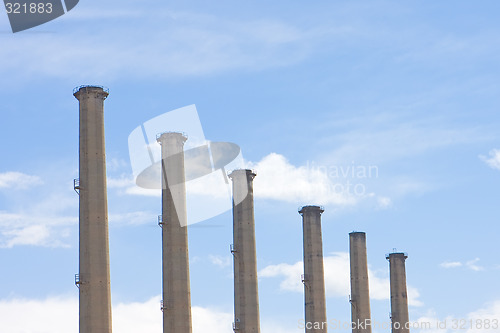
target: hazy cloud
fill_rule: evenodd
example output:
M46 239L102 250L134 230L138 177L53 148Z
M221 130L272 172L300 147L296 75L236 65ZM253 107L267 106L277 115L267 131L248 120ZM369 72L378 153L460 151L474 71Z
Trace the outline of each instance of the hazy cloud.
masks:
M439 318L434 311L430 310L424 315L418 318L415 322L419 324L421 328L425 327L425 329L413 329L412 332L431 333L491 333L498 333L498 325L495 324L494 320L498 320L500 317L500 301L498 300L493 302L486 304L481 308L470 312L460 318L458 324L463 325L462 329L453 330L453 326L457 324L457 316L451 314L443 318ZM437 327L437 323L441 323L442 327ZM446 328L442 328L445 324Z
M447 261L440 264L440 266L447 269L452 268L464 267L471 270L476 271L480 271L484 270L484 267L480 266L477 264L480 260L480 258L476 258L465 262L455 261Z
M113 213L109 214L109 223L119 225L141 225L151 223L156 223L157 214L151 212L143 211L134 211L136 212L118 213Z
M76 216L65 216L49 215L26 213L9 213L0 211L0 247L11 248L20 245L26 245L52 247L66 247L70 245L63 240L70 235L69 227L78 223L78 219Z
M299 205L306 202L323 205L333 204L339 206L350 206L358 204L362 200L372 200L376 208L383 209L392 206L392 200L385 196L380 196L368 191L360 179L361 187L356 188L353 181L349 185L347 182L354 172L377 172L372 170L357 170L355 166L346 166L345 169L327 170L311 165L295 166L288 161L285 156L275 153L270 153L257 162L247 161L246 167L256 170L257 176L254 181L254 194L257 199L269 199L289 202ZM119 178L108 178L108 187L120 190L129 195L153 196L158 197L162 195L160 190L143 189L134 184L132 176L123 176ZM187 192L194 195L214 195L212 189L222 185L209 177L203 184L192 181L186 183ZM216 193L223 193L222 190Z
M54 333L78 333L78 298L71 296L58 296L40 300L36 299L6 299L0 300L0 332L21 333L32 332L43 333L47 332ZM162 324L162 314L160 310L160 296L156 296L142 302L117 303L113 305L112 316L113 331L124 333L152 333L161 332ZM232 333L233 314L229 311L213 307L192 306L193 333ZM30 320L25 320L27 309L37 309L30 314ZM262 324L263 332L273 332L267 329L267 324Z
M35 198L31 197L32 193L27 193L23 192L23 197L19 198L19 203L24 202L29 202L29 205L17 204L9 210L0 209L0 247L5 247L9 248L20 245L40 246L49 247L66 247L70 245L67 240L78 221L78 197L69 186L62 190L50 189L54 193L46 192L47 187L44 187L45 193Z
M209 255L209 259L211 263L222 268L224 268L230 266L232 262L232 258L228 256L213 255Z
M446 268L450 268L461 267L462 265L462 263L460 262L444 262L440 264L441 267Z
M15 189L26 189L30 187L43 184L43 181L37 176L29 175L19 172L7 172L3 173L0 173L0 189L6 188Z
M342 206L353 205L357 203L362 197L369 197L365 192L357 196L352 186L348 189L346 185L335 178L330 177L329 172L322 169L306 165L302 166L294 166L282 155L275 153L271 153L258 162L248 162L247 165L256 171L257 175L254 181L254 193L257 198L278 200L300 204L304 202L309 202L322 205L329 204L334 204Z
M110 26L108 20L88 20L83 8L67 15L67 19L56 22L52 25L59 29L57 34L26 34L17 38L4 39L0 51L0 75L14 77L21 82L33 77L50 77L83 80L111 80L123 77L127 78L136 77L170 78L180 76L198 76L237 69L244 70L256 70L290 65L301 60L308 54L309 35L290 24L277 20L234 20L188 12L177 13L172 11L158 10L138 13L136 7L128 7L126 3L119 2L121 9L113 15L114 24ZM83 34L76 30L63 28L74 15L76 19L83 16L87 25L91 22L96 30ZM175 24L158 25L157 22L175 22ZM110 11L102 9L107 16ZM92 12L92 16L96 16L97 12Z
M475 259L468 261L465 264L466 267L474 271L479 271L484 270L484 267L477 265L477 264L480 260L480 258L475 258Z
M494 149L489 152L489 157L482 155L478 157L483 161L490 167L494 169L500 170L500 150L496 149Z
M342 252L337 252L324 257L325 286L327 297L348 297L350 293L350 265L348 253ZM275 265L270 265L259 271L259 277L278 277L282 278L280 285L281 290L297 292L303 292L303 285L300 280L301 273L303 275L303 261L292 264L283 263ZM380 277L376 272L369 268L370 298L380 300L389 299L390 295L390 283L388 278ZM417 289L408 285L408 292L409 304L415 306L420 306L424 304L419 299L419 293Z

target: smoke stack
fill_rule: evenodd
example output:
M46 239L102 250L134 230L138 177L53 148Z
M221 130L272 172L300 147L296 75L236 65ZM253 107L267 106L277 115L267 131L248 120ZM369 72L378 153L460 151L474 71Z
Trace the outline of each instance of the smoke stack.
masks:
M250 170L235 170L228 176L232 179L233 185L233 243L231 250L234 256L234 294L235 302L234 306L235 320L233 327L234 331L240 333L260 333L259 307L256 252L254 210L253 193L253 179L257 175Z
M371 319L370 312L369 289L369 285L367 261L366 236L365 232L353 232L349 234L350 246L350 260L351 282L351 307L352 329L352 333L371 333Z
M162 166L162 214L159 218L159 223L162 228L162 260L163 282L163 301L162 305L163 317L163 333L192 333L188 247L185 180L183 144L187 139L182 133L163 133L157 139L161 146Z
M79 288L79 332L84 333L112 333L110 282L107 201L104 128L103 105L108 95L108 91L96 86L82 86L74 89L74 95L79 101L80 132L79 143L80 148L79 157L79 182L75 182L75 190L79 190L79 245L79 273L75 282Z
M321 215L324 211L320 206L304 206L299 212L303 218L304 273L302 280L304 284L305 302L305 333L327 333L326 309L323 258L321 223Z
M392 333L409 333L409 328L405 327L409 322L408 302L407 295L405 264L407 257L406 253L391 253L385 257L388 259L390 264L390 282L391 304L391 313Z

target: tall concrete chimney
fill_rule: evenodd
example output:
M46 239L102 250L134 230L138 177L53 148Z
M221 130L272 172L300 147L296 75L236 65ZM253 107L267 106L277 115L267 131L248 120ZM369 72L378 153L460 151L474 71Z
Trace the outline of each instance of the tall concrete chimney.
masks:
M235 170L228 176L232 179L233 185L233 244L231 250L234 256L234 311L235 321L233 325L234 331L238 333L260 333L259 307L256 252L254 211L253 188L253 179L257 175L250 170Z
M75 183L75 189L79 189L79 247L79 274L76 282L79 287L79 333L112 333L110 282L108 228L105 150L103 104L108 95L108 91L96 86L82 86L74 89L74 95L79 101L80 132L79 143L80 148L79 157L79 183Z
M304 274L302 280L304 284L305 302L305 333L327 333L327 328L325 290L321 224L321 215L324 211L320 206L304 206L299 211L303 218L303 234Z
M351 284L351 309L352 331L354 333L371 333L371 320L369 294L369 285L367 261L366 236L365 232L353 232L349 234L350 246L350 262Z
M162 166L162 214L158 220L162 229L162 255L163 287L163 333L192 333L188 245L187 228L186 201L184 158L183 144L187 139L182 133L162 133L157 139L161 146Z
M405 261L408 256L404 253L391 253L385 256L390 264L390 282L391 304L391 313L392 333L409 333L409 328L405 327L409 321L407 290L406 282Z

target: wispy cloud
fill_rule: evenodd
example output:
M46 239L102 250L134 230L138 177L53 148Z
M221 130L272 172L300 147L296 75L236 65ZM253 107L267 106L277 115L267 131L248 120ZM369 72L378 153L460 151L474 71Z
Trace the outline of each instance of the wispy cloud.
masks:
M145 189L140 187L135 184L133 176L130 175L123 174L117 177L107 177L107 185L108 189L112 189L117 190L119 194L136 195L140 196L144 196L161 197L161 190L157 189Z
M441 267L448 269L453 268L464 267L471 270L476 271L480 271L484 270L484 267L480 266L477 264L480 260L480 258L474 258L476 259L469 260L465 262L455 261L447 261L440 264Z
M3 332L19 333L28 332L78 333L78 298L60 296L62 297L53 297L41 300L33 299L7 299L0 300L0 326ZM25 320L26 308L35 308L38 310L33 312L30 320Z
M117 188L126 188L131 187L135 185L134 182L133 177L125 175L121 175L121 176L117 178L107 176L107 187L112 189Z
M28 175L20 172L6 172L4 173L0 173L0 189L7 189L5 188L14 189L26 189L30 187L40 185L44 183L41 178L37 176L32 175Z
M177 13L170 11L158 10L139 15L132 13L137 10L135 2L132 7L126 8L126 4L122 5L122 10L113 13L115 24L102 26L103 22L108 23L108 20L86 20L85 25L94 22L94 32L82 34L77 30L63 28L56 34L26 34L3 40L0 52L0 75L5 76L16 73L15 77L21 81L34 76L73 79L114 80L121 77L158 78L170 78L180 76L198 76L238 69L243 70L258 70L295 63L303 59L307 53L309 40L307 34L290 24L277 20L233 20L187 12ZM86 16L85 12L75 14L75 18ZM156 24L167 20L176 24ZM37 66L32 63L36 60Z
M355 166L348 166L344 169L335 169L323 168L316 165L309 165L295 166L288 161L285 156L275 153L271 153L258 162L247 162L248 167L253 169L258 173L254 181L254 193L257 198L279 200L294 203L298 205L307 202L323 205L331 204L339 206L352 206L364 200L368 200L373 198L377 200L379 207L384 208L390 206L390 198L377 196L373 193L367 191L364 182L370 171L365 168L363 177L359 178L355 171L351 171Z
M58 296L44 299L29 299L17 298L0 300L0 321L2 330L11 333L38 332L65 333L78 333L78 298L70 296ZM161 331L162 322L160 309L160 296L156 296L141 302L121 302L113 305L113 331L128 333L134 333L138 332L151 333ZM232 333L233 314L229 310L212 307L192 306L193 332L204 333ZM414 329L415 331L436 333L441 332L455 332L449 327L456 318L450 315L440 320L433 311L429 311L415 320L416 323L421 323L420 327L430 324L425 330ZM467 321L490 320L500 317L500 301L495 301L469 313L463 318ZM285 323L278 323L262 313L261 318L263 332L269 332L290 333L296 331L296 327L286 327ZM465 329L465 333L493 333L499 330L490 324L490 328L476 327ZM27 307L38 309L30 315L32 320L24 320ZM446 331L435 326L440 322L448 322ZM292 319L289 323L295 323L297 319Z
M428 312L414 321L420 329L414 329L413 331L419 332L438 333L457 333L461 332L468 333L494 333L498 332L498 325L496 325L496 321L500 318L500 300L496 300L483 306L479 309L471 311L458 319L456 315L450 314L443 318L439 318L433 310L427 311ZM473 323L470 325L466 324L468 323Z
M299 205L308 202L321 205L352 206L364 201L371 201L376 208L384 209L392 206L392 199L386 196L380 196L367 190L364 181L367 177L378 177L378 169L355 165L337 166L334 170L311 164L296 166L290 163L285 156L275 153L270 153L257 162L247 161L246 166L257 171L257 176L254 181L254 194L256 198L278 200L292 203ZM123 194L161 197L161 191L157 190L142 189L135 184L132 176L123 175L117 178L108 177L108 188L120 190ZM220 183L209 179L203 183L190 182L186 183L187 193L195 195L214 195L213 189L220 187ZM223 189L215 193L225 193Z
M328 153L329 160L340 161L369 161L373 164L377 165L423 154L452 146L477 142L490 138L487 133L481 131L480 129L448 124L447 118L437 117L424 117L420 115L389 113L381 111L375 115L351 118L335 123L327 122L321 125L325 131L332 132L340 126L347 126L354 129L335 134L323 136L322 142L336 142L337 148Z
M109 213L109 223L113 225L141 225L151 223L155 223L156 216L158 215L151 212L145 211L133 211L135 212L117 213Z
M78 299L73 297L61 296L39 300L35 299L18 299L0 300L0 325L3 332L15 333L34 332L69 333L78 333ZM143 302L119 303L113 305L113 331L128 333L134 333L138 332L151 333L161 331L162 323L162 318L160 310L160 297L157 296ZM232 314L216 308L192 306L193 332L218 333L232 333ZM27 307L38 309L32 315L30 320L24 320Z
M67 333L78 333L78 298L67 296L59 296L42 299L0 299L0 327L3 332L15 333L36 332ZM124 333L153 333L161 331L162 323L162 317L160 309L160 296L155 296L141 302L125 302L113 304L112 316L113 331ZM233 315L230 310L207 306L203 307L194 305L192 309L192 317L193 333L232 333ZM283 325L262 314L262 332L292 332L295 330L272 329ZM30 316L31 320L25 320L26 309L38 309Z
M461 262L444 262L440 264L441 267L446 268L452 268L464 266L463 265Z
M489 157L482 155L478 157L483 161L490 167L494 169L500 170L500 150L496 149L494 149L489 152Z
M325 288L328 297L347 297L350 293L350 265L348 253L342 252L337 252L324 257ZM278 277L282 278L280 285L281 290L297 292L303 292L303 286L299 278L303 272L303 261L292 264L283 263L275 265L270 265L259 271L259 277L265 278L274 277ZM388 278L381 277L373 270L369 268L370 298L380 300L389 299L390 295L390 282ZM419 299L419 293L417 289L408 285L408 296L410 305L415 306L422 306L423 304Z
M438 178L431 172L424 172L416 166L427 158L435 158L430 155L440 152L447 154L450 148L474 144L492 139L491 131L458 123L449 122L449 118L438 116L424 116L420 113L406 112L396 113L381 110L372 114L330 120L325 119L322 124L317 124L320 141L318 145L322 147L335 147L316 153L316 163L322 165L348 165L354 160L356 164L375 166L379 169L379 176L362 180L369 192L376 193L381 207L386 206L397 205L399 199L412 195L419 195L438 190L444 187L447 180L443 177ZM382 196L389 200L380 199ZM416 161L412 165L409 161Z
M474 271L481 271L485 268L476 264L481 260L479 258L475 258L475 259L468 261L465 264L466 267Z
M227 256L213 255L209 255L209 261L213 264L222 268L224 268L230 266L232 262L232 258Z
M30 205L26 206L22 205L18 205L19 207L8 210L0 210L0 247L5 247L9 248L20 245L25 245L51 247L68 247L67 238L71 235L71 230L78 222L78 199L74 192L67 187L65 190L50 192L45 194L42 199L36 199L30 198ZM21 200L28 200L24 196Z
M0 247L12 248L13 246L25 245L51 247L66 247L70 245L64 241L69 236L71 227L79 222L77 216L49 215L31 213L11 213L0 211Z

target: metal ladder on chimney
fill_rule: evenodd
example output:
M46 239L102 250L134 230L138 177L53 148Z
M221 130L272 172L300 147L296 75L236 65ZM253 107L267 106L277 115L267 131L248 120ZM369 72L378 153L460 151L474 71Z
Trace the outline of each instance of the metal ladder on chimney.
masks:
M73 184L74 182L74 189L77 194L79 194L80 188L80 182L79 178L75 178L77 179L74 179Z

